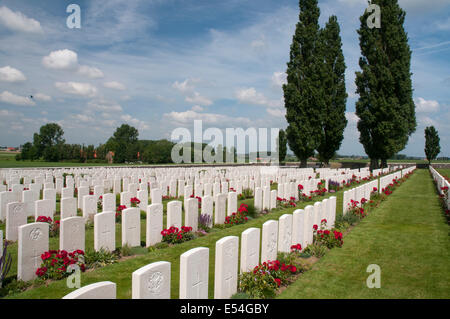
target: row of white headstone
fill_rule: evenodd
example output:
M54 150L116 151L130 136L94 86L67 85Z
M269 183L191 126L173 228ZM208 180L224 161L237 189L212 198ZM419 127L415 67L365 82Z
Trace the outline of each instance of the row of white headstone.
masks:
M354 187L348 190L344 191L343 196L343 214L347 213L351 207L351 201L358 202L357 206L361 206L362 199L370 200L371 194L376 187L378 193L378 179L377 179L356 187Z
M447 195L446 201L447 209L450 209L450 197L448 194L450 194L450 183L435 169L430 164L429 168L430 172L432 175L436 183L437 191L438 191L440 195L445 195L443 188L447 187Z
M18 278L25 281L35 278L35 272L40 263L38 256L48 250L49 227L47 223L32 223L28 224L23 203L9 203L7 211L6 232L8 240L18 240L19 257L18 262ZM60 249L71 252L77 249L85 250L85 228L86 218L79 216L71 216L60 219ZM116 250L116 222L115 211L106 211L94 214L94 250L103 249L110 251ZM136 247L141 245L141 212L139 207L123 209L122 214L122 223L121 228L122 246ZM163 203L154 203L147 206L146 227L146 247L151 246L162 241L163 219ZM235 192L229 192L228 197L228 204L229 212L225 212L227 194L220 194L216 204L215 221L221 223L225 222L225 216L237 211L237 198ZM198 230L198 199L189 197L185 202L185 212L184 225L192 228L194 232ZM182 201L170 201L168 207L166 227L174 226L180 228L182 224ZM211 196L205 196L202 201L202 212L213 217L213 204ZM39 236L23 235L30 227L34 227L30 233L39 233Z
M345 214L350 209L352 200L358 202L357 206L361 206L361 201L363 198L369 202L371 195L374 191L374 188L377 188L377 192L381 193L383 189L389 185L394 179L398 179L415 170L417 166L411 166L406 168L405 168L388 175L379 177L379 178L368 183L353 188L344 192L343 197L343 213ZM396 166L397 169L400 168Z
M284 214L278 220L269 220L262 225L262 231L258 228L248 228L241 234L239 259L239 236L227 236L217 241L215 246L214 299L227 299L237 292L238 282L238 273L251 271L260 263L271 260L276 260L278 252L291 252L291 245L301 244L303 248L313 242L313 225L320 225L321 220L326 219L330 229L334 223L336 211L336 197L332 197L304 208L296 210L291 214ZM208 299L209 264L209 248L203 247L197 247L184 253L180 256L179 299ZM132 273L132 299L169 299L171 294L171 263L164 261L159 261L140 268ZM72 292L64 297L65 299L116 298L116 284L112 282L100 282L83 287Z

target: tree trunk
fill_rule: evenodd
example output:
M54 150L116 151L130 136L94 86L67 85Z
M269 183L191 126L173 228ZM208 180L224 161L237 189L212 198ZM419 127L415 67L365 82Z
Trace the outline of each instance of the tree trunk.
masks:
M378 161L378 159L373 158L369 159L371 160L370 165L370 170L372 171L379 168Z
M381 167L383 168L387 168L388 167L387 164L387 160L385 159L381 159Z
M300 166L300 168L306 168L307 166L307 159L301 159Z

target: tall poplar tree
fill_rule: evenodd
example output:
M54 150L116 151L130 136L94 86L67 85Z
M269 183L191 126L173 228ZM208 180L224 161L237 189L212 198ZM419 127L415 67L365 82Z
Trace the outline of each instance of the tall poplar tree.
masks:
M287 153L287 140L285 131L282 129L280 129L279 134L277 141L277 150L279 158L279 163L284 164Z
M380 6L381 22L380 28L374 27L370 28L367 20L373 13L366 11L360 18L360 27L358 31L362 56L359 61L361 72L356 72L356 83L359 99L356 104L356 114L359 118L357 126L360 133L360 141L371 160L371 169L378 168L378 161L381 160L381 165L385 167L389 158L403 149L406 145L410 136L416 129L415 108L412 96L412 88L410 66L411 53L408 43L408 38L403 26L405 13L399 6L397 0L374 0L370 3Z
M286 130L288 143L290 148L301 162L300 167L306 167L308 157L313 155L320 142L321 122L321 110L324 103L323 90L321 89L320 68L322 61L319 52L318 40L319 34L319 27L318 20L320 15L320 11L317 0L300 0L299 5L300 9L299 20L297 24L290 49L290 60L287 64L287 84L283 85L284 96L288 126Z
M430 165L432 160L435 160L437 156L440 152L440 139L437 130L433 127L435 126L425 127L425 147L424 152L425 150L426 157Z
M329 161L340 147L344 136L344 132L347 122L345 115L347 96L345 82L345 71L346 67L342 50L342 43L340 35L340 29L336 16L331 16L325 26L320 32L320 41L319 43L321 51L320 55L323 56L323 63L321 73L322 82L321 89L323 90L324 102L321 112L321 116L322 120L321 127L320 143L317 149L319 160L328 166Z

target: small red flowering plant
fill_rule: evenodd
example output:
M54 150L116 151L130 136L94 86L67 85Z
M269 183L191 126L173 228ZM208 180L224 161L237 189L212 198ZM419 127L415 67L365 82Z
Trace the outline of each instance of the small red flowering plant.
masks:
M116 209L115 217L116 221L116 222L120 223L121 222L122 212L123 210L127 208L125 205L119 205Z
M298 269L296 265L292 264L286 264L278 260L264 262L254 267L253 271L244 272L239 275L239 291L248 295L252 298L259 299L273 298L275 295L278 288L289 283L289 277L297 273Z
M321 246L325 246L329 249L336 247L341 247L343 244L343 234L335 229L328 230L326 228L327 222L324 218L321 222L320 228L316 225L313 226L314 238L314 244Z
M134 197L130 199L131 207L136 207L140 204L140 200L136 197Z
M163 242L166 242L170 244L176 244L184 242L190 240L194 238L194 236L192 232L192 227L184 226L183 225L180 229L174 226L172 226L168 229L164 229L161 233L163 237Z
M52 220L52 218L51 217L43 216L38 216L38 219L37 217L36 222L41 222L48 223L49 225L49 237L55 237L59 236L60 222L59 220Z
M70 265L77 265L83 273L86 268L84 261L84 250L76 250L70 253L64 250L49 250L41 255L42 262L40 267L36 270L36 274L39 278L44 279L53 279L58 280L63 278L69 276L71 272L67 270Z

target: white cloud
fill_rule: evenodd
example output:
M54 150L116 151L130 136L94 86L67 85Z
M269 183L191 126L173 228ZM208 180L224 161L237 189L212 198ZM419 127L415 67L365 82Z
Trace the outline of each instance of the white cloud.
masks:
M419 124L423 126L438 126L438 123L434 120L431 118L427 116L419 116L418 119Z
M277 101L275 100L270 100L267 98L261 93L257 92L255 88L251 87L252 88L242 89L238 89L236 92L236 97L240 103L244 103L256 105L260 105L268 107L281 107L282 105L282 100Z
M4 6L0 7L0 23L9 29L15 31L30 33L42 33L43 31L39 22L35 19L29 18L20 12L19 11L15 12Z
M88 83L70 82L55 82L55 87L61 91L68 94L78 95L82 96L91 97L95 96L97 93L97 88Z
M3 91L0 95L0 101L5 103L22 106L33 106L36 104L29 97L25 97L17 95L16 95L8 91Z
M9 66L5 66L5 67L0 68L0 81L9 82L18 82L25 81L26 79L25 75L19 70Z
M126 88L122 83L115 81L109 81L111 82L106 82L102 85L104 85L104 87L117 90L125 90Z
M420 97L418 97L415 101L416 108L416 112L420 113L431 112L437 112L439 109L439 104L437 101L433 100L425 100L424 98Z
M182 93L188 93L193 91L195 87L195 85L194 84L199 81L199 79L193 78L187 78L185 81L181 82L175 81L172 85L172 87L176 89Z
M81 65L78 69L78 73L82 75L86 76L90 78L103 78L104 76L103 72L99 69L94 67L90 67L85 65Z
M282 87L282 85L287 83L286 74L285 72L274 72L271 79L272 86L277 87Z
M194 92L193 95L189 96L188 95L185 99L186 102L200 105L207 106L211 105L213 102L207 98L202 96L197 92Z
M60 50L50 52L50 54L42 59L42 63L45 67L53 69L69 69L73 68L77 66L78 60L77 53L68 49Z
M88 104L89 110L94 110L110 112L120 112L123 110L121 106L115 102L108 101L104 99L101 99L97 100L89 101Z
M128 114L125 114L120 117L121 119L122 120L131 125L136 127L137 129L141 131L143 130L147 130L150 128L145 122L132 117L132 116Z
M359 120L359 118L356 114L355 112L345 112L345 115L349 125L356 125Z
M239 123L247 125L250 125L251 121L249 119L240 117L232 117L227 115L212 113L199 113L193 110L189 110L182 112L175 112L165 113L163 116L171 121L173 121L179 124L192 124L194 120L202 120L204 124L213 124L219 126L230 125L230 123Z
M191 109L191 110L196 112L200 112L204 110L204 108L198 105L194 105Z
M49 96L45 94L41 93L36 93L38 94L34 94L33 96L36 100L43 101L50 101L52 100L51 96Z
M273 108L267 108L266 110L268 114L269 114L274 117L284 117L286 113L286 111L285 109Z

